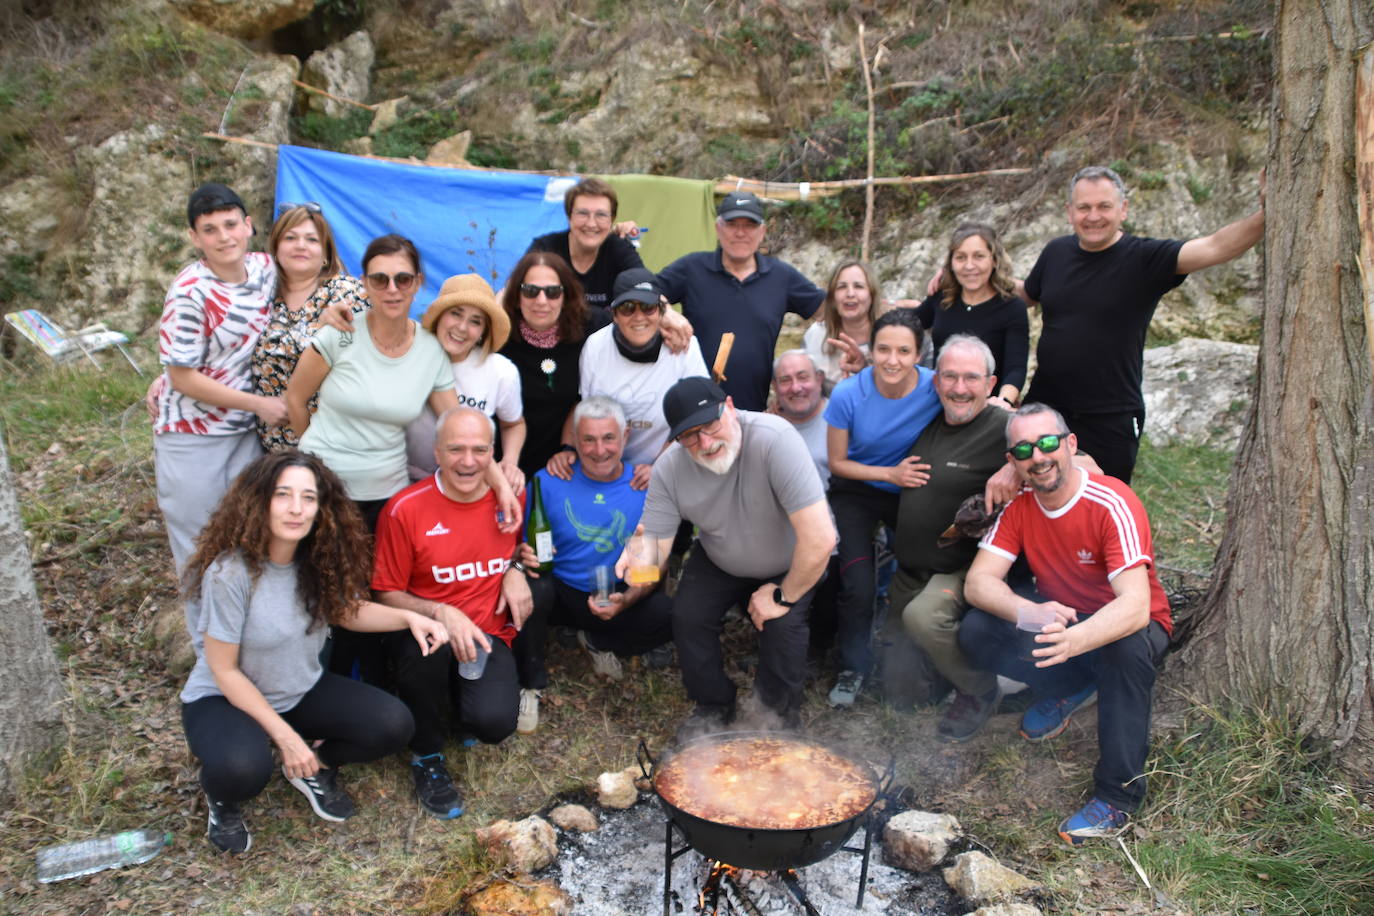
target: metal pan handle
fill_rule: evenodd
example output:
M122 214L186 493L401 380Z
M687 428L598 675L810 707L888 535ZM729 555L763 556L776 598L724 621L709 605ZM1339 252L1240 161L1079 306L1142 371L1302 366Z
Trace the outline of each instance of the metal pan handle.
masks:
M636 758L645 779L652 778L652 770L657 768L657 761L650 752L644 739L640 738L636 752Z

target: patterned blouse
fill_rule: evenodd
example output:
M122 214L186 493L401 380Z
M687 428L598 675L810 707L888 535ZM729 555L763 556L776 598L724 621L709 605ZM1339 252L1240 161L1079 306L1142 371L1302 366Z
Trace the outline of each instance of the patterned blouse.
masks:
M350 276L341 274L322 282L299 310L293 312L279 295L272 304L268 323L259 338L251 360L254 393L268 397L284 396L290 378L299 357L320 325L320 316L326 307L338 302L347 303L356 315L369 307L360 281ZM258 418L257 431L264 448L269 451L298 446L298 436L287 427L269 427ZM317 409L318 396L309 401L308 408L312 413Z

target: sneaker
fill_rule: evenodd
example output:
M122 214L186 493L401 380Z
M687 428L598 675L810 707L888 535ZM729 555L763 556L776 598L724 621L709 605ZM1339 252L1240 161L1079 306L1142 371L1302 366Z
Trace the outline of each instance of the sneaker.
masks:
M861 690L864 682L864 675L850 670L842 670L839 675L835 685L828 695L828 700L831 706L837 708L846 708L852 706Z
M937 727L937 736L943 741L956 743L966 741L978 733L996 709L1001 699L1000 687L995 684L990 691L982 695L971 695L956 691L954 698Z
M322 819L333 822L342 822L356 814L356 808L351 798L337 783L337 769L322 767L313 776L300 778L287 776L288 782L302 793L307 798L316 814Z
M1023 738L1030 741L1039 741L1051 739L1062 733L1067 726L1073 713L1082 707L1095 701L1097 693L1095 684L1090 683L1078 691L1065 697L1040 699L1033 703L1023 715L1020 732Z
M530 734L537 730L539 723L539 703L542 693L539 689L520 689L519 710L516 729L519 734Z
M428 813L440 819L451 819L461 816L464 810L460 793L453 783L445 764L443 755L436 753L412 760L411 766L416 795L421 807Z
M614 681L622 680L623 674L623 667L621 662L614 652L598 650L592 647L584 631L579 630L577 634L578 643L591 657L593 668L596 673Z
M1089 838L1114 837L1122 833L1129 822L1130 814L1094 796L1083 808L1063 821L1058 828L1058 835L1070 845L1079 845Z
M244 823L239 806L235 803L214 801L207 796L208 818L207 837L214 846L224 852L239 854L247 852L251 846L251 837Z
M665 669L672 665L674 658L674 645L670 642L654 648L640 655L642 661L646 668L653 670L660 670Z

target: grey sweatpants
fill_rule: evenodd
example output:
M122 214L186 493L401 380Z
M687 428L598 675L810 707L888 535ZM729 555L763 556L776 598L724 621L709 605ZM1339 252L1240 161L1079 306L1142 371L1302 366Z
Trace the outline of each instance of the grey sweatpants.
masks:
M158 505L162 512L178 579L194 551L195 540L232 482L244 468L263 453L256 431L251 428L243 432L225 436L215 436L167 432L153 436Z

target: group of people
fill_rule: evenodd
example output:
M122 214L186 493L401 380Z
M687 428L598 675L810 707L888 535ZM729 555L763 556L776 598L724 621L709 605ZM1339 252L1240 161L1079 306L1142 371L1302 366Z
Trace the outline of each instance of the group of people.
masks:
M1193 271L1238 256L1263 234L1263 212L1193 241L1145 240L1125 233L1126 188L1111 169L1086 168L1071 181L1067 211L1074 234L1052 241L1021 284L993 228L960 226L926 300L885 302L870 268L846 260L823 290L761 248L767 231L762 201L750 193L728 194L716 212L717 249L685 255L656 274L642 266L610 184L585 178L566 193L569 230L535 238L498 293L479 275L451 276L414 321L422 254L398 234L372 240L356 280L344 271L322 206L283 203L264 254L250 253L248 208L227 186L204 184L188 200L189 237L200 254L171 284L160 330L164 376L151 389L158 491L198 661L181 695L188 743L201 764L213 845L242 852L250 842L240 806L267 783L275 744L286 776L322 818L342 821L355 811L336 770L408 748L417 800L428 814L451 819L464 810L443 754L449 738L494 743L538 728L550 627L570 627L600 676L622 678L628 658L663 668L676 655L693 712L679 734L726 727L740 714L720 643L726 613L738 606L759 632L753 721L799 727L811 617L832 606L838 673L829 701L848 707L874 678L878 543L895 553L887 629L955 688L937 734L954 742L976 735L1000 702L999 673L1034 690L1021 734L1044 741L1096 697L1101 751L1092 800L1059 827L1068 842L1117 831L1141 802L1154 667L1168 645L1169 609L1154 571L1148 519L1128 485L1143 419L1140 383L1144 334L1160 296ZM1005 507L980 542L945 531L969 498ZM817 318L798 349L773 357L786 313ZM1044 325L1027 402L1028 302L1041 305ZM553 554L522 536L531 511L546 521ZM630 577L643 541L660 575ZM1034 618L1040 633L1028 649L1016 628ZM675 594L664 589L673 557L681 563Z

